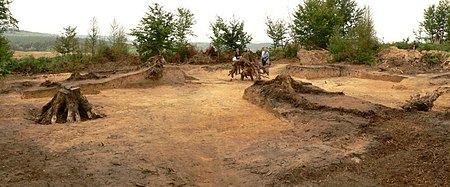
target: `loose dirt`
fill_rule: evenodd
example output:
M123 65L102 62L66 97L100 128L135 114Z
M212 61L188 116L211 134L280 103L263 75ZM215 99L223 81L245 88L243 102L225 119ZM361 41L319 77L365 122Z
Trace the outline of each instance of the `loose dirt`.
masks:
M394 108L389 116L385 113L375 118L367 118L359 115L322 112L304 112L305 119L300 116L289 118L249 102L243 98L244 90L254 83L235 79L231 81L227 76L228 70L221 68L204 68L200 66L184 65L179 67L186 75L196 77L181 84L161 84L149 87L104 87L94 94L84 94L95 109L106 114L106 118L67 125L38 126L31 120L52 97L21 99L23 90L29 89L24 83L36 86L47 80L54 82L63 81L71 74L40 75L29 77L9 77L1 81L1 88L9 88L19 84L24 86L0 95L0 184L7 186L67 186L74 185L97 186L314 186L383 186L448 185L450 168L448 139L450 135L448 110L450 97L447 92L437 100L432 112L406 115L398 109L413 93L431 91L440 86L448 86L445 78L430 79L443 74L407 76L399 82L349 77L337 77L313 79L295 78L312 84L328 91L344 93L349 101L356 101L373 105L380 104ZM272 66L270 79L287 70L284 64ZM327 103L314 95L303 95L308 99ZM336 103L335 107L347 107L346 102ZM363 105L352 104L357 108Z

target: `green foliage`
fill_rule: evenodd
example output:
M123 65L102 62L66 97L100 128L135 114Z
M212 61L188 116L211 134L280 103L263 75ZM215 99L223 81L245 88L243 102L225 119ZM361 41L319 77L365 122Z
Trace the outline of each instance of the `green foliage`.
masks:
M13 53L10 49L8 43L8 42L5 37L0 35L0 62L5 62L10 60L13 55Z
M77 51L79 47L78 38L76 38L77 33L76 32L76 27L73 27L70 26L63 28L64 32L59 36L57 37L55 47L55 51L65 56L67 54L73 54Z
M424 21L420 23L420 32L424 32L427 36L420 38L428 42L433 43L440 43L443 41L450 41L450 0L440 0L437 6L435 5L430 6L424 10Z
M355 27L357 20L361 19L364 9L358 8L356 2L353 0L305 0L303 5L298 5L297 9L294 14L293 24L291 28L296 41L306 48L326 48L334 30L338 28L341 35L346 35L351 29Z
M297 56L297 54L300 48L300 45L298 43L294 42L289 42L284 48L284 53L286 58L296 58Z
M62 56L50 58L46 57L35 58L30 56L25 58L19 59L14 59L10 61L0 64L0 74L5 75L11 72L15 72L27 74L44 73L54 71L56 66L59 64L65 63L65 65L61 65L61 70L66 70L68 71L73 70L74 66L67 62L76 60L76 56Z
M12 52L10 50L8 42L3 35L4 32L8 30L13 30L18 29L17 25L18 21L13 17L11 11L10 13L9 7L12 2L11 0L0 0L0 63L5 63L3 62L9 61L12 56ZM3 72L6 72L0 65L0 75L3 75Z
M282 48L271 48L270 51L271 56L270 59L273 60L277 60L287 58L293 59L291 58L297 58L297 54L300 48L300 46L298 43L290 41L291 42L287 42L285 46ZM261 55L261 50L258 50L256 54Z
M131 35L137 38L133 42L133 44L136 48L139 55L142 60L146 60L152 56L163 54L172 49L174 39L173 34L174 29L173 14L164 10L158 3L154 3L153 6L149 6L149 12L146 13L145 17L142 18L138 27L132 30Z
M266 32L267 35L273 40L273 44L272 45L274 49L281 47L284 47L284 44L287 37L289 27L288 29L288 27L284 20L273 20L268 17L267 18L266 23L265 23L267 27Z
M50 51L54 49L55 44L56 36L49 35L45 36L25 36L13 33L8 33L8 32L4 34L5 38L9 41L9 43L11 50L16 51Z
M450 43L446 44L432 44L426 43L422 43L418 45L417 50L420 51L424 51L422 50L428 51L432 50L445 51L450 52Z
M189 11L191 10L184 8L178 8L176 11L174 23L174 37L176 45L186 47L188 44L187 37L190 36L195 36L194 32L192 30L193 25L196 23L194 16L195 15Z
M129 47L127 43L127 39L125 31L122 25L121 25L114 19L110 26L110 34L108 38L111 48L110 46L111 51L110 53L105 51L108 51L108 46L104 46L107 45L103 43L99 46L100 54L104 54L106 53L111 54L112 59L116 58L120 58L129 54Z
M212 46L220 53L225 47L225 43L223 35L224 35L223 32L222 28L226 28L227 27L224 21L221 17L217 16L216 19L216 20L214 23L210 23L210 27L213 33L213 36L210 36Z
M234 51L237 47L243 52L252 39L251 35L244 31L244 21L239 21L238 19L234 18L227 23L220 17L218 16L215 22L210 24L210 27L213 32L213 36L210 37L212 41L212 45L219 51L223 50Z
M343 61L349 61L355 63L373 64L373 59L379 47L375 31L373 27L373 22L370 13L369 9L367 8L363 19L358 20L357 26L349 30L347 35L343 36L341 34L342 32L338 29L335 30L329 44L328 49L333 56L333 60L338 62Z
M12 2L12 0L0 0L0 33L2 33L8 30L15 30L19 28L17 26L18 22L12 15L12 14L9 9L11 8L9 7Z
M100 40L100 29L98 25L97 19L94 16L91 21L89 30L88 31L88 37L85 41L85 45L88 52L90 52L92 56L95 56L98 49L98 47Z
M441 53L426 53L422 55L421 61L427 63L429 65L440 64L440 63L446 56L445 54Z
M192 26L196 23L194 18L194 14L190 12L190 10L183 8L178 8L175 15L176 19L174 21L174 38L175 42L174 51L178 56L179 58L179 62L184 62L187 60L189 53L189 48L191 47L187 39L188 36L195 36L194 32L192 30Z
M408 38L404 39L400 42L398 42L394 43L395 46L400 49L417 49L419 47L419 43L415 41L414 42L410 42L409 36Z

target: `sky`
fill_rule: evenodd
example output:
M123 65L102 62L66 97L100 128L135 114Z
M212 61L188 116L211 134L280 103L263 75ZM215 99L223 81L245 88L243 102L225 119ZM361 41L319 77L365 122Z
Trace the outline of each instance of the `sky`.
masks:
M210 42L209 38L212 34L209 25L219 16L227 20L231 20L233 16L245 22L244 30L253 37L252 43L272 42L265 32L266 26L265 23L267 15L274 19L290 20L298 5L303 4L303 0L261 0L257 1L243 0L132 0L125 1L113 0L14 0L10 8L13 15L19 22L19 29L29 31L54 34L60 34L63 27L76 26L79 35L87 35L91 18L96 17L103 35L108 35L111 23L115 18L118 23L122 24L127 32L138 26L139 22L148 10L148 6L154 3L158 3L163 6L166 11L174 12L179 7L187 8L194 14L197 23L192 27L196 36L189 39L193 42ZM356 0L359 6L370 6L378 38L384 42L400 41L408 37L414 39L413 30L417 30L423 18L423 10L433 4L437 4L440 0Z

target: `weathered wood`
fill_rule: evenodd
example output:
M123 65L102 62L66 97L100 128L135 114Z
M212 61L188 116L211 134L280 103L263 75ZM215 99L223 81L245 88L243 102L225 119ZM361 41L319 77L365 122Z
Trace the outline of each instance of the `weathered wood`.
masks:
M43 107L41 113L36 122L40 124L70 123L74 122L78 122L95 118L102 117L98 115L95 115L92 111L92 106L84 96L82 96L81 92L79 87L64 87L59 89L55 96L52 99L52 100Z
M244 80L244 78L250 78L252 81L257 80L261 80L261 77L265 77L268 78L269 74L269 67L267 66L263 66L257 62L256 63L255 57L248 53L244 53L244 54L240 60L233 62L233 64L232 68L229 72L228 76L234 77L235 76L240 74L241 76L241 80ZM262 74L266 74L268 76L266 76Z
M401 108L407 111L427 111L431 110L434 105L434 102L445 92L438 89L437 89L431 93L428 93L423 96L422 96L419 94L417 94L413 96L411 96L410 100L407 101Z

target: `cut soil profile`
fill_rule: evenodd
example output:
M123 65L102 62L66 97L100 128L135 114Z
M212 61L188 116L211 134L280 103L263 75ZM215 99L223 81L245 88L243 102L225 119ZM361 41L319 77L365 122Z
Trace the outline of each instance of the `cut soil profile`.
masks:
M14 88L15 90L0 95L0 184L7 186L68 186L72 185L97 186L448 186L450 167L449 151L450 121L449 109L450 93L443 93L430 112L405 112L399 107L415 93L432 91L439 87L445 87L446 72L418 75L403 75L400 81L347 76L337 76L306 79L299 73L291 79L287 76L275 77L286 72L286 64L273 63L271 67L270 79L254 82L236 78L231 82L227 76L229 70L220 65L210 67L193 65L167 66L157 85L152 79L144 79L149 73L136 71L111 74L105 78L74 81L66 81L70 74L35 75L30 77L11 76L1 81L0 89ZM34 121L37 113L54 95L35 93L26 100L22 93L38 87L42 90L48 89L39 84L46 82L79 85L81 90L98 93L85 95L94 109L108 117L64 125L36 125Z

